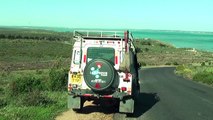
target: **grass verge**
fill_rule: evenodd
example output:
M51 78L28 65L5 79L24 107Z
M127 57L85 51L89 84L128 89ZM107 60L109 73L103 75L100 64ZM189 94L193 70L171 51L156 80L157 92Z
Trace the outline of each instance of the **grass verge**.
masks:
M63 67L58 67L61 65L55 65L52 69L38 70L33 70L13 71L7 75L1 73L0 84L1 91L0 92L0 120L26 119L27 120L50 120L55 118L57 114L63 111L67 110L67 98L66 85L65 81L67 80L66 76L67 72ZM52 76L59 78L57 79L53 79ZM56 89L51 88L54 85Z
M57 114L61 112L66 110L67 108L67 96L66 92L50 92L46 91L48 92L43 92L43 94L47 94L47 97L55 102L52 103L47 105L28 106L22 106L11 104L8 105L0 109L0 119L3 120L11 120L16 119L25 120L53 120Z
M199 82L210 85L211 86L213 86L213 66L201 66L185 65L180 65L176 67L176 74L181 75L186 78L190 79L194 81Z

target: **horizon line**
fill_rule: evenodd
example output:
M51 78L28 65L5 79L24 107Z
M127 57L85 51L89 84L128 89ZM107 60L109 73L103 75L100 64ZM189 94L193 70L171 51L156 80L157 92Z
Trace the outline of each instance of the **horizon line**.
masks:
M9 28L15 28L15 27L19 28L28 29L26 28L32 29L47 28L58 29L56 28L61 29L68 29L72 30L77 29L84 29L88 30L86 29L92 30L90 29L97 30L95 29L100 30L110 30L108 29L113 30L144 30L159 31L166 31L170 32L168 31L181 32L198 32L202 33L200 32L205 33L213 33L213 31L209 31L197 30L181 30L177 29L179 30L171 29L155 29L143 28L145 29L141 28L102 28L96 27L98 28L93 27L95 28L85 27L67 27L51 26L22 26L18 25L12 26L4 25L0 25L0 28L4 28L2 27Z

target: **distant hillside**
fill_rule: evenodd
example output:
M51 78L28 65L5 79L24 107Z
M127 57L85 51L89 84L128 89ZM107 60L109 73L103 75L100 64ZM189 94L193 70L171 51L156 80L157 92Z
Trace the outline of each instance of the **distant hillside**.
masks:
M45 40L56 41L54 40L64 41L72 39L72 32L58 32L46 30L40 29L33 29L17 28L0 28L0 39L26 39L41 40Z

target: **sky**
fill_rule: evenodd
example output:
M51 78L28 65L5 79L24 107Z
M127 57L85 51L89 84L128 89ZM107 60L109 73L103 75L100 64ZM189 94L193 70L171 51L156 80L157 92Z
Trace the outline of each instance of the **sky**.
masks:
M143 29L166 30L174 30L197 31L213 31L213 0L0 0L0 26L36 26L55 27L78 28L92 28L115 29Z

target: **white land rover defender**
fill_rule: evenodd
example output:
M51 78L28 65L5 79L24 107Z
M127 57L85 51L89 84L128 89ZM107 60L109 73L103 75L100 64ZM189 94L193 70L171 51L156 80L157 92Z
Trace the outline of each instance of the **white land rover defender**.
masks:
M86 100L103 101L99 103L103 103L105 101L117 101L119 108L119 112L128 113L134 113L134 105L137 95L140 90L138 79L138 70L139 66L137 62L136 54L132 36L128 31L123 32L119 31L86 31L80 30L78 31L74 31L73 35L75 42L73 48L72 58L71 63L68 80L68 107L73 109L78 110L82 109L83 105Z

